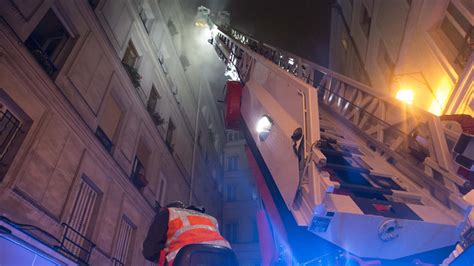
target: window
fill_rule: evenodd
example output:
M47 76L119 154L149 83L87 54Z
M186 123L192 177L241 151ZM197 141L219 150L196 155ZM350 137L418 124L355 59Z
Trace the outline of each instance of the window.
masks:
M110 93L106 98L105 103L104 110L101 116L98 127L96 131L96 135L106 149L110 152L112 151L113 143L122 115L122 111L119 105L112 95Z
M130 178L134 186L141 191L147 184L147 181L145 175L145 168L140 160L137 156L135 156L134 161L132 168L132 172Z
M239 228L239 224L238 222L235 222L231 223L227 223L225 226L225 230L226 238L229 242L233 243L237 243L238 242Z
M383 74L384 77L386 82L389 83L391 80L395 65L392 61L382 40L380 40L379 45L379 47L377 57L377 62L380 69Z
M257 242L259 241L258 228L257 222L255 221L256 220L252 221L252 230L253 228L252 240L253 242Z
M227 141L230 142L236 140L235 137L235 131L227 131L226 138L227 136Z
M161 97L158 92L154 85L152 85L152 86L149 97L147 103L147 109L150 114L151 114L155 113L157 104L159 99L161 99Z
M0 158L3 158L8 151L8 149L11 145L15 137L20 133L22 124L20 120L16 117L8 109L4 109L6 110L0 112L0 130L1 128L0 135Z
M98 5L100 1L101 0L88 0L88 2L90 6L94 11Z
M190 65L190 63L188 59L185 55L181 55L180 57L180 61L182 65L184 70L186 70Z
M201 131L199 131L198 134L197 139L197 143L200 150L202 150L202 144L201 135ZM207 157L207 152L206 155Z
M138 59L138 53L132 41L130 40L129 42L123 58L121 62L129 66L134 67L136 66Z
M440 22L439 26L430 33L436 44L448 61L453 65L455 70L460 74L466 65L469 57L474 49L474 26L470 23L468 18L471 14L466 14L451 1L448 6L446 14ZM457 2L459 6L463 2Z
M161 205L159 206L164 206L166 198L166 191L167 183L165 178L162 173L160 173L159 186L157 191L158 191L157 195L156 196L156 201Z
M364 4L363 6L362 4L362 13L360 17L360 25L363 32L366 37L367 38L368 38L370 31L371 18L367 9Z
M91 254L86 254L85 250L91 250L92 243L88 238L92 237L93 230L101 200L101 194L99 191L86 176L83 176L80 181L79 189L77 194L68 224L64 233L64 237L67 241L63 240L65 249L77 258L84 261L88 261L88 256ZM70 227L74 230L69 230Z
M56 15L53 10L49 9L45 15L30 35L25 42L25 44L37 61L49 76L54 76L57 72L60 66L64 63L65 59L72 47L72 44L70 36L66 29Z
M177 29L175 25L171 19L172 18L169 18L167 24L167 26L171 35L173 36L178 34L178 33Z
M136 155L134 159L134 162L132 167L131 180L135 187L142 191L145 186L148 185L148 181L146 177L146 169L150 154L150 151L147 146L140 137L137 148Z
M226 188L226 201L235 201L236 199L236 185L227 185Z
M122 64L127 72L132 83L135 88L140 88L141 86L141 78L142 78L138 71L137 66L138 60L139 58L138 53L132 41L130 40L129 42L123 58L122 60Z
M9 97L3 89L0 89L0 182L2 181L15 157L32 123L32 121L28 115Z
M148 2L147 2L145 3L144 3L141 10L139 14L141 20L144 26L147 33L150 33L153 25L154 20L154 16L150 6Z
M231 156L227 158L227 170L230 171L237 170L238 168L238 158L239 160L238 156Z
M226 135L227 139L228 142L235 141L242 139L243 137L241 133L242 132L237 131L229 130Z
M124 265L129 263L130 255L132 251L133 246L131 245L134 241L134 233L136 226L135 227L126 216L122 216L120 223L119 229L117 232L117 239L113 257L115 264L120 265Z
M176 128L173 122L170 117L168 122L168 126L166 135L165 139L165 143L170 151L171 152L173 152L174 148L173 139L173 135Z

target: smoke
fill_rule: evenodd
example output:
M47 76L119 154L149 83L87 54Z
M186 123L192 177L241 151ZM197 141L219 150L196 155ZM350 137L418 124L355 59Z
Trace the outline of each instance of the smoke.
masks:
M211 12L216 13L221 10L224 10L227 0L223 1L214 0L202 1L182 0L183 15L185 19L184 23L183 34L181 33L182 53L190 63L186 71L190 77L190 81L195 89L199 88L201 80L206 80L209 82L214 99L222 99L222 89L225 83L226 79L224 75L225 67L224 63L220 61L212 45L208 41L211 37L211 32L209 28L195 27L195 18L198 6L203 5L211 9Z

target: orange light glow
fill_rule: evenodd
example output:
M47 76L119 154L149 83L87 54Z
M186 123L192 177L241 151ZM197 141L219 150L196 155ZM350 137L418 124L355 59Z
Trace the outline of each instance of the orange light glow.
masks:
M447 101L451 91L451 85L447 78L443 78L439 84L439 85L435 91L435 98L432 102L431 105L428 110L429 112L438 116L442 114Z
M399 90L396 95L396 99L397 99L403 102L411 105L412 103L413 105L414 97L414 91L411 89L404 88Z

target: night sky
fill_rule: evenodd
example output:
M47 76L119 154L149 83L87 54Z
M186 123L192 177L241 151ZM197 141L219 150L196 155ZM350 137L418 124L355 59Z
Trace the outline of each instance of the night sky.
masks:
M183 0L188 3L192 2L196 7L200 4L210 8L215 13L220 10L225 10L230 12L231 16L231 23L234 28L251 35L262 41L304 57L324 66L328 65L329 41L330 17L331 10L330 5L331 0L229 0Z

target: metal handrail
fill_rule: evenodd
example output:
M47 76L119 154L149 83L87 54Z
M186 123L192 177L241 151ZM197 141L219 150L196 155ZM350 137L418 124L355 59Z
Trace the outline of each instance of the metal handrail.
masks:
M273 63L279 68L298 80L305 83L318 90L320 105L341 112L338 117L351 124L350 126L361 133L372 144L371 148L377 150L393 159L394 164L400 165L401 171L410 176L414 176L413 181L421 185L428 185L434 189L431 193L443 203L449 206L449 202L464 209L462 202L456 200L461 193L454 186L471 187L470 181L453 178L456 174L448 165L446 160L450 155L445 153L450 151L442 142L445 132L436 116L415 106L405 109L399 101L355 80L287 52L263 43L232 29L225 31L219 29L215 37L215 48L220 58L235 68L243 86L256 59L263 64ZM407 159L409 155L414 156L416 151L423 153L424 158L430 157L437 160L435 164L445 171L442 175L446 184L436 180L434 176L427 176L423 170L425 166L420 164L420 159L416 162ZM426 146L419 146L415 136L420 136L429 142ZM438 198L441 191L445 198ZM433 133L436 140L432 140ZM351 96L352 100L346 98ZM408 120L406 115L410 115ZM376 133L376 137L371 135Z
M66 223L61 224L65 229L61 243L61 244L58 248L59 251L73 258L77 262L79 262L88 265L88 264L92 251L97 245L81 233ZM80 239L74 240L67 236L69 231L71 231ZM67 244L71 244L80 250L79 252L75 252L71 250L67 246ZM88 245L87 247L84 245Z

